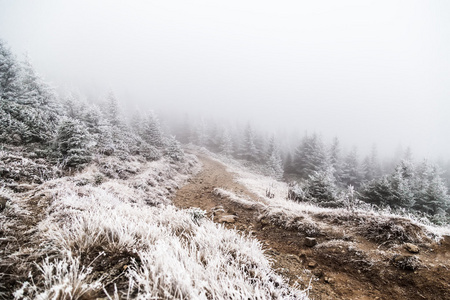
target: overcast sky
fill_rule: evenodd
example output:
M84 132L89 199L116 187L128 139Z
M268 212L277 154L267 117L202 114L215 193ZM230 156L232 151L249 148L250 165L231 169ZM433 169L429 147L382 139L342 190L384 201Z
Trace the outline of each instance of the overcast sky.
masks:
M99 1L43 1L0 0L0 37L18 54L27 52L40 73L54 85L76 87L83 91L106 91L110 86L127 106L144 105L159 110L173 109L190 112L195 111L210 115L250 121L266 128L289 128L304 132L321 132L326 137L339 136L344 143L357 145L361 149L368 149L375 141L382 152L409 145L417 155L450 157L450 1L230 1L113 1L109 0Z

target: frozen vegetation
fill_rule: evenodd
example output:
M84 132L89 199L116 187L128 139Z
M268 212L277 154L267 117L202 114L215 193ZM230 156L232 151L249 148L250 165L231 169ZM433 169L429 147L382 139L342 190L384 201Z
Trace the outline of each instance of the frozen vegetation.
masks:
M0 268L0 299L91 299L105 296L110 299L306 299L307 293L289 285L285 279L273 271L260 242L214 223L199 209L180 210L171 205L171 199L179 187L202 167L194 156L185 154L177 140L163 132L157 117L151 110L143 116L138 115L128 120L121 114L117 100L111 91L99 104L88 103L71 94L61 98L48 87L34 71L29 62L20 63L2 42L0 46L0 82L1 86L0 139L4 145L0 153L1 171L0 241L2 245Z
M288 199L293 187L286 183L264 175L254 169L250 169L237 160L221 155L214 154L203 148L199 150L227 165L228 170L237 175L237 180L258 196L261 202L253 202L224 189L217 188L215 192L245 207L251 207L261 211L260 218L266 218L287 229L306 230L308 235L312 236L320 234L321 222L314 217L336 219L348 224L354 230L376 241L386 242L391 234L394 243L413 242L422 242L431 240L438 240L444 235L450 235L450 225L438 226L432 223L426 218L420 218L403 210L380 209L375 206L371 206L358 199L355 191L351 188L341 195L339 200L342 204L342 207L331 208L318 205L313 201L299 201L299 199ZM376 227L380 227L379 237L376 233ZM395 225L397 220L404 220L399 222Z

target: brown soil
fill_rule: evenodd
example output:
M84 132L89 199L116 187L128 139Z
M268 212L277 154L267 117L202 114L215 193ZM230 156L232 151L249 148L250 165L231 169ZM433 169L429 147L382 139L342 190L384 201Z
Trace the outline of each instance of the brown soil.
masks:
M221 188L255 201L264 201L235 181L233 174L228 172L224 165L200 154L199 158L203 164L203 169L183 187L177 193L173 201L176 206L182 208L197 207L207 211L209 217L218 222L218 216L214 217L213 209L222 206L224 211L222 214L236 216L234 223L225 223L225 227L237 229L244 234L251 234L263 244L275 270L289 279L292 285L298 284L302 288L307 287L311 281L310 297L316 299L450 299L450 237L446 237L440 244L426 243L420 245L420 253L415 255L419 258L420 266L417 270L403 270L395 266L393 259L397 255L409 255L402 245L385 247L372 242L357 234L343 234L351 230L343 225L327 223L327 220L312 217L320 226L322 232L315 237L319 245L312 247L305 246L305 234L296 230L288 230L261 220L258 209L240 206L225 197L220 197L213 192L215 188ZM323 243L338 240L327 244Z

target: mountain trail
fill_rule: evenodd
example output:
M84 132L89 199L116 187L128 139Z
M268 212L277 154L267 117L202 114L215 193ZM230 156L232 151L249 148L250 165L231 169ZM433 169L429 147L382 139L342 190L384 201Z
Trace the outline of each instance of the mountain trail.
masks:
M297 285L304 289L311 285L310 296L314 299L390 299L450 299L450 285L447 280L450 276L450 265L449 261L450 241L447 236L440 244L433 243L427 248L422 247L419 257L422 267L415 270L402 270L392 265L392 252L390 248L383 249L378 245L359 235L346 236L345 225L335 224L325 218L311 217L321 228L320 233L313 237L309 237L299 231L286 229L266 221L261 216L261 206L256 205L252 206L239 205L228 197L216 192L217 187L250 201L268 203L271 199L263 199L251 192L243 185L236 181L236 174L228 172L225 165L202 154L197 154L203 165L203 169L178 191L172 203L180 208L189 208L196 207L206 211L208 217L219 223L223 223L225 227L235 229L246 235L251 235L264 245L267 255L272 259L274 270L289 279L291 285ZM408 252L402 248L394 250L408 258ZM338 239L336 232L343 232Z

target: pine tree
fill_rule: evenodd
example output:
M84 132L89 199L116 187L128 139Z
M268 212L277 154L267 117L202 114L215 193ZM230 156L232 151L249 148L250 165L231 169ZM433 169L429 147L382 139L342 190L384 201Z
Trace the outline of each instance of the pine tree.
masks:
M448 193L448 190L442 177L441 178L441 173L437 166L425 161L417 167L417 176L415 179L414 185L416 189L416 202L414 206L414 209L433 215L438 214L445 215L445 211L449 209L450 205L450 197Z
M303 190L304 189L309 201L314 202L321 206L326 207L335 207L342 206L342 203L338 203L338 189L336 185L335 179L333 175L334 170L332 168L328 168L328 169L320 171L314 171L308 178L304 184Z
M341 181L342 166L342 161L340 143L339 138L335 137L329 149L329 160L330 166L334 169L334 173L333 174L336 179L337 183Z
M360 169L358 159L356 148L355 148L351 151L350 151L344 159L342 166L341 178L341 182L346 186L351 185L358 188L362 180L361 170Z
M277 179L281 179L283 176L284 170L280 152L277 145L276 146L275 138L271 137L267 151L266 156L267 157L266 164L266 168L268 169L268 173L272 176Z
M294 164L296 171L301 177L306 178L316 172L325 170L329 164L329 160L326 153L324 145L322 141L318 135L315 134L311 136L305 136L302 141L301 145L296 149L294 159Z
M256 140L256 136L254 131L252 127L248 124L245 129L244 132L243 140L241 145L240 156L245 159L249 161L256 162L258 159L259 154L255 144Z
M391 175L389 178L390 183L391 193L387 200L387 204L393 207L412 208L415 202L415 197L413 184L414 182L414 167L408 162L402 161Z
M0 100L17 101L21 94L20 83L20 73L19 66L15 58L9 49L4 42L0 39Z
M62 102L62 105L65 115L70 118L78 120L82 120L84 116L86 108L87 105L79 100L79 98L72 93L71 93L65 97Z
M363 163L364 169L364 179L369 181L381 176L382 173L380 164L378 160L378 156L377 149L376 145L372 145L371 155L366 157Z
M155 114L151 111L145 116L142 129L143 139L151 145L157 148L162 148L164 145L163 135L160 126L158 119Z
M265 161L269 160L269 159L274 151L274 150L278 148L276 144L275 137L274 135L271 135L265 144L266 144L264 153L264 157L263 157Z
M139 145L139 151L138 153L143 156L146 160L151 161L155 161L161 158L161 152L156 148L148 144L147 142L143 141Z
M144 135L143 130L144 122L144 118L139 111L134 111L131 117L130 122L130 126L133 131L133 132L142 137Z
M88 148L89 138L89 134L85 126L77 120L66 118L62 120L57 129L56 142L57 150L61 153L63 165L67 167L81 167L87 164L91 158L91 154Z
M389 175L384 176L380 179L373 180L363 186L362 193L364 201L380 205L388 205L395 208L404 208L416 210L431 215L438 215L445 217L450 204L450 200L447 189L442 179L436 166L430 164L426 161L416 167L411 161L403 160L397 166L394 171Z
M37 74L30 61L27 55L21 65L21 81L23 89L22 92L23 94L20 101L24 104L30 104L34 107L46 108L47 111L55 114L57 109L60 109L56 101L56 97L54 92L47 83L45 83L41 77Z
M176 140L174 136L170 136L167 140L166 145L167 143L167 146L165 151L165 155L168 157L173 161L183 161L184 159L184 153L179 142Z
M113 127L118 127L121 125L119 111L118 102L116 98L116 97L112 91L110 91L107 96L105 110L105 114L107 119Z
M40 78L34 71L29 61L25 61L22 65L18 63L6 47L0 43L0 122L0 138L2 142L15 144L38 143L42 145L47 145L55 133L56 127L59 117L55 96L51 89Z
M86 126L90 134L100 134L101 132L102 126L106 126L106 121L100 109L97 105L93 104L90 104L84 111L82 117L82 119Z
M233 143L232 138L227 128L224 128L221 133L219 143L219 152L224 155L230 157L233 153Z

